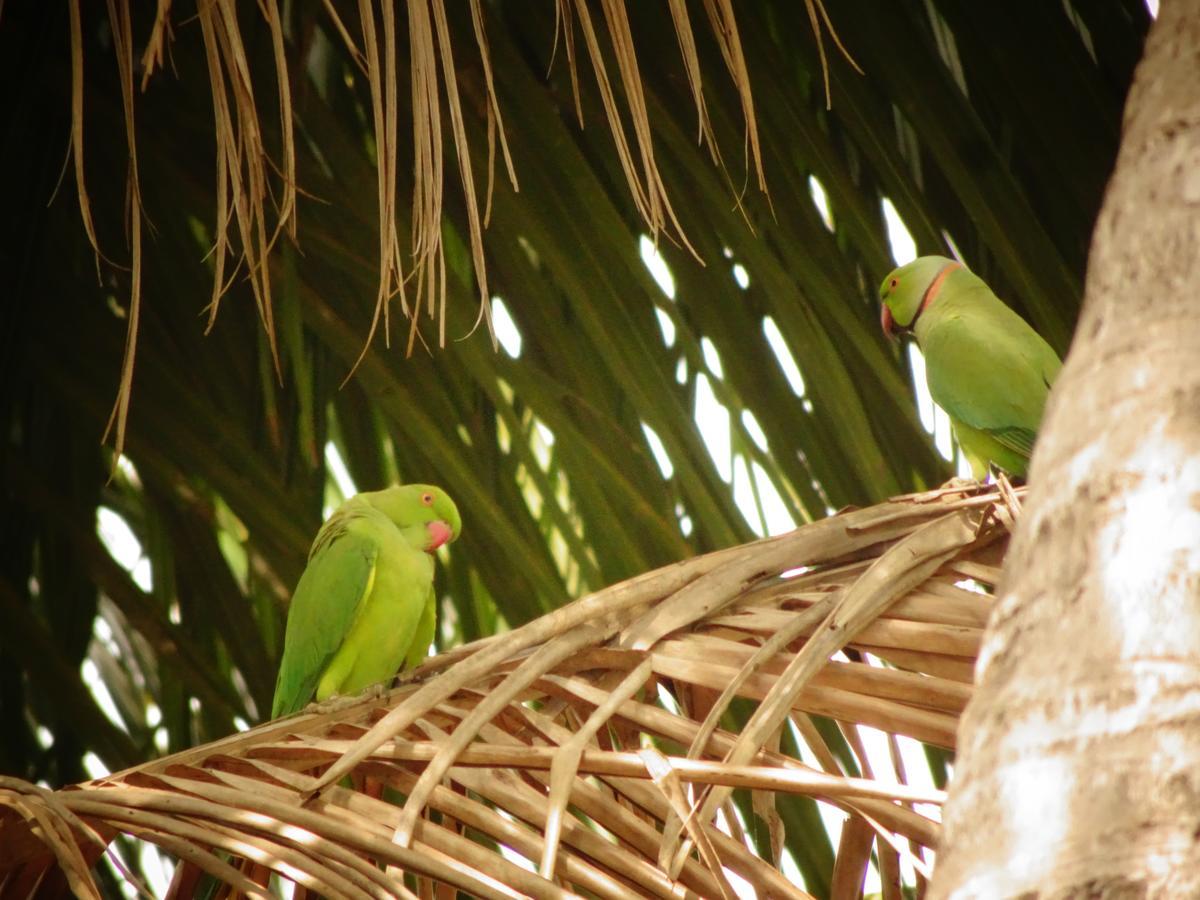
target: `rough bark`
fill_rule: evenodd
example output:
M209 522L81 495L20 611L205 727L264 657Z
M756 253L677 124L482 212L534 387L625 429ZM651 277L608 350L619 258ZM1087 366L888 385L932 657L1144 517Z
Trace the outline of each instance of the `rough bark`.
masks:
M1200 896L1200 438L1200 57L1200 1L1163 3L1128 100L1121 149L1093 239L1083 314L1063 371L1052 395L1032 467L1030 499L1007 562L1006 577L979 665L979 688L961 725L959 765L945 816L946 825L933 896Z

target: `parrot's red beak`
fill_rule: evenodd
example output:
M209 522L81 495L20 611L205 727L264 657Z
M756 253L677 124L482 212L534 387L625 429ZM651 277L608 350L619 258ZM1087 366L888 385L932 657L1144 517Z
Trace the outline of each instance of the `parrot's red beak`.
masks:
M426 552L433 552L448 542L453 538L453 533L449 525L443 521L439 520L428 522L427 529L427 533L429 541L425 548Z
M896 335L895 324L890 308L885 304L881 304L881 327L886 337L890 339L895 339Z

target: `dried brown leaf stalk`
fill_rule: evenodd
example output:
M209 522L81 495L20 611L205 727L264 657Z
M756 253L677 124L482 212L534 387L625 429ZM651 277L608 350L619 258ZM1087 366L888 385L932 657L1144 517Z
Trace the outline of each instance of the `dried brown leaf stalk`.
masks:
M925 851L936 847L940 825L919 809L943 801L942 792L907 786L894 742L902 735L953 748L957 718L970 695L970 681L947 676L971 671L977 649L1018 493L1007 489L982 492L934 492L831 517L777 537L691 559L602 590L518 629L435 657L384 696L352 699L340 708L314 710L86 784L51 793L12 781L0 783L0 897L58 867L85 896L99 848L119 831L159 845L182 860L178 884L192 884L202 870L253 896L272 871L323 894L350 897L405 896L404 876L417 877L422 896L439 884L478 896L732 897L727 873L734 872L768 896L805 896L779 869L742 842L732 813L716 818L731 790L749 791L777 854L787 836L774 809L788 793L813 797L849 814L832 879L855 886L872 855L891 873L903 858L928 875ZM809 716L836 720L865 777L847 777ZM881 728L893 741L892 771L873 771L857 728ZM783 752L779 733L791 723L825 771L817 771ZM720 727L735 697L758 704L736 735ZM499 855L499 845L541 867L536 873Z

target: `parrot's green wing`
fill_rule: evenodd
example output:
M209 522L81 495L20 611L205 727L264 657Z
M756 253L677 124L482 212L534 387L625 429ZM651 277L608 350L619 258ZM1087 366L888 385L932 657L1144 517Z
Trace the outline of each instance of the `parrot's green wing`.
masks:
M404 669L414 668L422 663L428 654L428 650L434 638L436 622L436 597L431 585L410 647L405 660Z
M974 309L944 318L929 329L922 349L926 359L927 377L931 396L953 418L985 434L1025 459L1030 456L1042 418L1047 395L1061 365L1054 351L1026 323L996 300L999 309Z
M349 632L362 599L370 592L375 575L380 543L358 531L345 528L343 523L331 519L317 539L318 548L311 558L294 592L288 618L284 653L277 680L271 718L293 713L303 708L313 699L319 680Z
M354 695L370 685L387 681L403 667L418 637L433 585L434 563L432 555L414 549L393 530L380 532L381 550L376 563L373 581L361 603L344 641L319 679L316 694L318 700L337 694ZM427 649L432 632L431 627L419 652L422 659Z
M1036 432L1026 428L1015 426L990 429L989 433L1001 444L1028 458L1032 453L1033 445L1036 439Z

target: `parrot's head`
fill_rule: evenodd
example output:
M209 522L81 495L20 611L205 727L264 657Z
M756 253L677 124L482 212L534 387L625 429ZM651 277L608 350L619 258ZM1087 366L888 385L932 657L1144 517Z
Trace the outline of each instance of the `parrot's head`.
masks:
M442 546L455 540L461 532L461 519L456 504L440 487L424 484L407 484L393 487L366 495L369 503L381 511L403 531L417 530L425 552L432 552Z
M953 260L939 256L922 256L892 271L884 280L880 288L882 330L888 338L895 338L897 331L908 331L913 328L919 315L932 300L946 274L961 265Z

